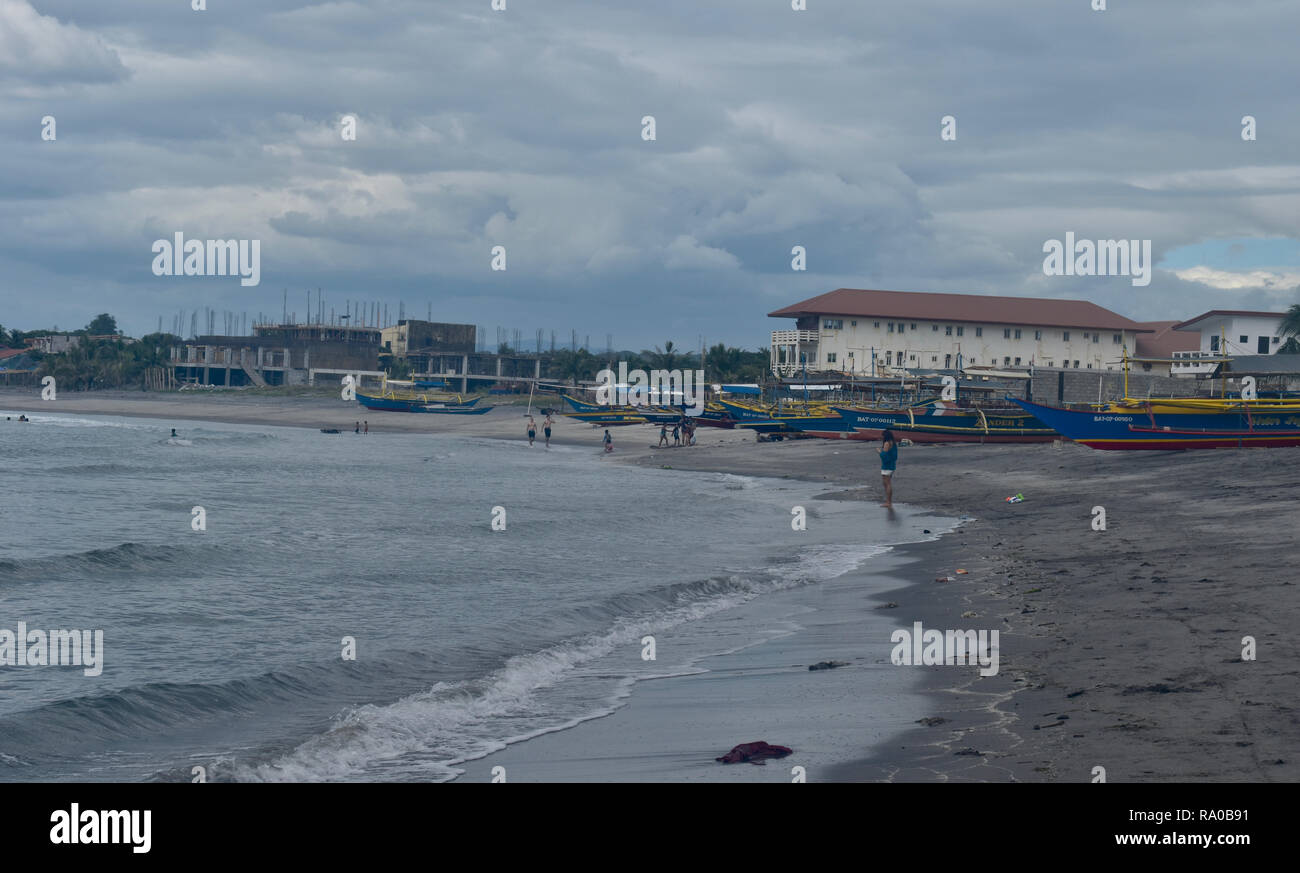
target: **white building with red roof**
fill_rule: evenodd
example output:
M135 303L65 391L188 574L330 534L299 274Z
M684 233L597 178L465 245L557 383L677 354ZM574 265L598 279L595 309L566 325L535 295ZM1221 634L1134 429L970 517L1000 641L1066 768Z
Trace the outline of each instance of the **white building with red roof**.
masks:
M770 317L795 319L794 328L771 331L771 365L778 375L795 375L800 369L841 371L853 375L891 375L907 370L984 368L1009 369L1037 367L1108 370L1121 368L1125 348L1132 355L1138 335L1152 333L1154 329L1087 301L945 293L906 292L841 288L769 313Z

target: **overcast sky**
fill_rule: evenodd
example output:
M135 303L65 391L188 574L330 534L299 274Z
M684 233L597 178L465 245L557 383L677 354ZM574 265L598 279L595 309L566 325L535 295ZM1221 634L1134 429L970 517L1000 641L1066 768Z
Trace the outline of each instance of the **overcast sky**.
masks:
M782 0L510 0L502 13L487 0L207 0L208 11L192 11L190 0L0 0L0 324L26 329L79 327L106 310L133 336L171 325L172 314L204 307L280 314L283 288L302 319L308 289L322 288L327 308L360 298L444 320L520 329L530 346L537 328L625 348L721 341L754 349L791 322L766 318L768 311L841 286L1090 299L1138 320L1189 317L1210 308L1280 309L1300 299L1300 67L1296 0L1112 0L1098 13L1088 0L808 0L805 12ZM1127 277L1044 276L1043 242L1071 231L1085 239L1150 238L1158 268L1149 286L1135 288ZM247 288L231 277L155 277L151 244L180 231L188 238L261 240L261 285ZM790 270L793 245L807 247L807 271ZM506 246L508 270L491 271L492 246ZM343 141L339 119L357 117L357 141ZM957 118L957 140L940 139L942 116ZM1242 140L1242 116L1257 118L1257 141ZM57 140L42 140L42 117L55 116ZM642 140L644 115L655 116L657 140Z

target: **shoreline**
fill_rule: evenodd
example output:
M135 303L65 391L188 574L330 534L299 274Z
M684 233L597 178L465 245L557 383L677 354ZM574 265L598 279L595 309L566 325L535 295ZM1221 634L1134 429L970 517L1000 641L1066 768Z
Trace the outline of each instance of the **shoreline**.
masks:
M826 769L820 781L1092 781L1095 767L1105 767L1107 781L1293 781L1300 778L1300 761L1292 752L1300 735L1289 701L1300 688L1286 653L1298 611L1290 574L1300 510L1289 497L1300 484L1300 449L1222 450L1215 452L1101 452L1067 443L1026 446L914 446L901 454L896 499L944 516L972 518L938 541L895 546L902 586L874 595L900 627L999 629L1001 637L999 674L981 678L974 667L917 667L930 722L891 737L870 756L865 743L851 759ZM601 459L663 468L802 480L827 489L822 497L863 501L869 512L879 510L872 443L815 440L757 444L749 433L701 427L699 445L680 451L654 451L650 427L613 428L616 453ZM313 419L343 410L321 398L263 398L252 404L200 397L171 399L164 408L127 397L16 402L17 391L0 392L0 409L306 427L330 425ZM370 418L372 433L421 432L522 439L523 409L466 417L383 413ZM557 418L556 441L598 449L602 430ZM1244 636L1256 639L1257 660L1241 659ZM1106 508L1107 530L1092 529L1095 506ZM1004 496L1023 492L1026 502L1007 505ZM958 567L970 571L941 584Z

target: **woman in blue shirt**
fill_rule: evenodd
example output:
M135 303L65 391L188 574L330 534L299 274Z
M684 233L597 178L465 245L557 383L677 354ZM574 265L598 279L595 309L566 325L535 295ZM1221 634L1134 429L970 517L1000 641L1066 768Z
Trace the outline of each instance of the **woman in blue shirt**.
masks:
M897 441L891 430L885 430L882 434L882 449L879 453L882 467L881 472L884 489L887 501L882 505L886 507L892 507L892 477L896 469L898 450Z

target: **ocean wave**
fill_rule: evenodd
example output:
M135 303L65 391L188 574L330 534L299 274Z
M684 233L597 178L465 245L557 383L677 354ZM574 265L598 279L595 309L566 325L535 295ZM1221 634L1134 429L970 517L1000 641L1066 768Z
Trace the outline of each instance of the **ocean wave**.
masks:
M127 541L114 546L63 554L16 560L0 560L0 572L35 574L50 574L65 575L79 571L143 571L158 566L192 564L196 559L195 552L197 548L212 550L220 548L216 546L197 547L185 544L151 545Z
M461 682L439 682L426 690L385 705L365 705L347 711L324 733L307 740L291 752L270 761L238 764L231 777L238 781L343 781L367 778L392 767L409 778L444 781L459 775L458 765L487 755L505 746L608 714L620 706L638 675L608 676L606 695L561 710L537 697L620 647L639 646L643 635L659 633L737 606L763 594L823 581L856 569L862 561L888 548L864 546L813 546L779 570L714 577L660 586L647 591L618 595L580 610L584 619L607 615L611 619L603 631L580 635L531 653L516 655L487 677Z

